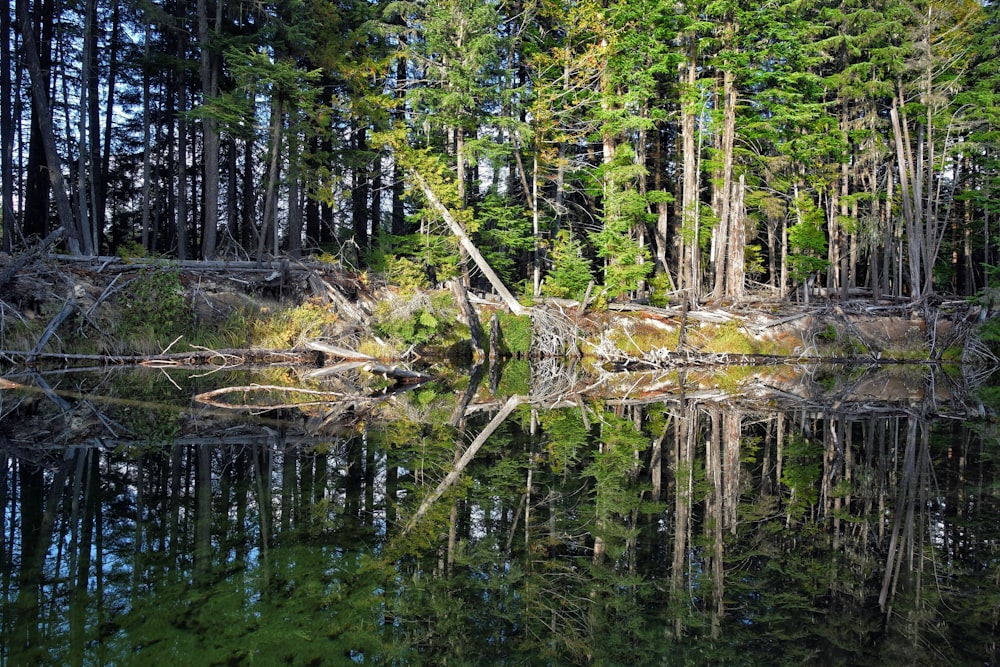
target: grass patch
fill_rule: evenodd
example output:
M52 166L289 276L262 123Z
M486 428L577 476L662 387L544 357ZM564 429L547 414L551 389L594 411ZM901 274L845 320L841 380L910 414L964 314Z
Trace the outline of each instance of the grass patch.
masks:
M778 356L793 356L801 353L801 340L797 335L790 333L781 333L774 336L767 336L755 339L755 345L758 350L758 354L762 354Z
M675 350L678 346L680 338L680 327L662 328L640 321L630 321L622 328L615 331L610 337L616 348L630 355L640 356L645 353L655 349Z
M702 347L702 351L715 353L738 354L757 354L756 342L740 327L739 322L731 321L717 326L714 330L707 330L703 328L702 332L708 337Z
M265 349L283 349L294 348L307 340L324 337L339 318L334 312L318 301L310 300L298 305L271 309L266 306L255 312L242 311L232 313L221 329L222 340L231 342L229 346L238 347L253 347Z

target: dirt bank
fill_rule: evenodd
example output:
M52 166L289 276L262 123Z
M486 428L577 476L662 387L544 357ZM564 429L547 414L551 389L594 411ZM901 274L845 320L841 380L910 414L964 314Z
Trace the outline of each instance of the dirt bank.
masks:
M455 350L456 340L472 335L455 296L446 290L403 294L397 289L324 262L279 261L266 264L43 256L19 268L0 288L0 348L10 363L19 360L17 353L40 355L78 354L152 356L163 353L214 347L197 341L225 334L229 347L262 348L248 333L261 328L277 329L276 313L308 304L310 308L297 314L299 333L263 347L303 350L306 337L351 350L379 343L377 357L431 352L436 348ZM531 308L534 322L531 347L507 348L507 352L529 356L580 356L606 365L662 367L767 358L990 362L996 361L976 336L976 328L985 315L981 307L965 302L909 303L825 301L806 306L759 298L724 308L690 303L658 308L633 304L611 304L606 310L582 309L578 303L555 300L534 303ZM476 314L484 325L505 309L499 301L482 294L471 299Z

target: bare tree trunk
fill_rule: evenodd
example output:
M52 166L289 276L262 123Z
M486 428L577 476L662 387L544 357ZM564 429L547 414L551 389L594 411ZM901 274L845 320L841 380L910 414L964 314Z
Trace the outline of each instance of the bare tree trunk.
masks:
M407 233L407 226L405 218L405 208L403 200L404 192L404 177L403 170L398 160L393 158L391 231L393 235L399 236ZM405 121L405 97L407 85L406 58L398 57L396 65L394 98L395 102L392 112L393 125L403 125Z
M722 187L718 197L720 209L718 226L713 237L713 258L714 282L713 295L716 299L728 296L736 296L732 292L737 289L735 285L730 285L727 280L729 276L729 263L738 261L737 254L742 255L744 249L736 247L736 242L741 239L734 238L735 224L733 219L734 161L734 151L736 108L736 92L732 73L730 69L726 69L723 74L723 128L720 148L722 156ZM734 28L730 21L724 30L729 34ZM742 292L742 284L737 291Z
M297 133L293 132L289 134L288 147L289 151L288 160L288 232L286 249L290 257L297 258L301 256L302 244L302 208L300 182L300 165L299 154L300 138Z
M90 214L88 201L93 201L92 182L91 172L95 167L92 152L94 147L87 142L89 137L88 124L90 117L90 92L91 67L94 63L91 54L91 48L95 46L92 35L96 30L96 0L86 0L85 7L83 46L81 61L81 79L84 84L79 87L79 107L77 111L77 168L76 172L77 218L82 234L86 239L82 246L94 247L93 230L95 224L93 218ZM96 254L92 252L84 254Z
M920 197L916 192L917 188L911 149L908 142L908 131L904 137L904 127L905 123L901 121L898 106L898 98L894 98L890 113L890 118L895 139L896 159L899 177L904 222L906 230L909 265L910 295L914 300L923 297L922 250L924 246L919 211Z
M176 230L177 255L180 260L187 260L189 243L188 234L188 206L189 202L187 168L188 139L189 127L184 115L187 110L186 98L187 78L185 67L178 67L177 71L176 92L176 100L177 106L175 118L178 131L176 175L177 180L176 223ZM186 35L182 30L178 36L178 58L182 60L186 57L187 43ZM181 2L182 6L187 3Z
M368 202L369 188L369 167L365 155L368 149L367 140L367 128L354 121L351 128L355 143L356 158L352 170L352 189L351 193L352 213L352 223L355 241L360 251L367 250L369 243L368 220L369 206Z
M700 284L701 279L698 236L699 216L699 162L697 152L696 125L697 108L694 102L688 100L682 104L681 117L683 186L682 193L681 222L681 236L682 240L681 267L678 273L678 286L688 292L694 298L699 298L701 289ZM681 71L682 89L690 93L696 89L697 75L697 42L695 38L688 38L687 57Z
M744 297L746 280L745 266L746 226L745 193L745 177L741 175L732 189L731 196L728 250L726 273L726 296L738 299Z
M87 0L86 34L84 62L86 70L87 124L89 132L88 149L89 170L87 174L90 193L90 231L95 254L100 254L101 243L104 229L103 211L104 187L103 161L102 157L101 106L99 94L100 74L98 57L100 28L97 18L97 0ZM111 49L109 77L116 67L114 49ZM109 99L113 104L113 90L109 90ZM114 3L116 14L118 4Z
M254 172L254 139L249 139L243 145L243 170L241 188L241 196L242 202L239 233L238 237L240 245L249 253L252 247L255 230L255 224L257 213L257 197L256 193L257 183Z
M110 40L108 74L106 83L107 89L103 138L103 143L97 130L100 107L98 99L100 79L98 70L92 72L92 88L93 92L92 111L94 118L92 124L95 134L91 142L93 147L101 146L100 166L97 171L94 185L95 207L95 218L97 222L98 246L104 229L107 213L108 184L111 160L111 145L113 122L116 105L116 87L120 62L121 3L115 2L113 6L112 23L108 35Z
M151 93L150 88L150 72L144 67L142 75L142 100L143 136L142 143L143 151L142 168L141 213L142 219L141 242L144 249L151 250L151 182L152 162L150 153L152 142L150 102ZM145 29L144 44L144 57L149 58L152 33L151 26L147 24Z

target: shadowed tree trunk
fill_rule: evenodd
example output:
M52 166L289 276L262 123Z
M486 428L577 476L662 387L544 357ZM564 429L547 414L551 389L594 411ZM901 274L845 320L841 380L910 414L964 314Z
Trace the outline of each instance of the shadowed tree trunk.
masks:
M207 113L201 120L203 134L202 143L204 158L204 204L203 211L204 219L201 254L204 259L213 260L216 252L218 227L219 170L220 140L216 120ZM218 95L219 82L218 77L217 56L210 43L210 35L213 29L217 30L221 20L222 0L217 0L214 26L209 25L209 9L207 0L197 0L198 26L198 40L200 48L200 72L203 103L207 103Z
M13 204L13 154L14 128L12 103L13 95L11 72L11 29L10 14L9 10L0 12L0 64L0 180L0 217L2 217L2 237L0 249L8 253L13 249L16 226Z
M44 152L44 158L60 224L67 231L68 245L73 254L93 254L93 249L79 228L74 217L61 166L61 159L57 151L48 94L48 68L43 68L43 63L27 6L28 0L19 0L16 4L17 16L23 43L23 53L31 81L32 97L32 120L37 119L38 138ZM31 209L41 222L29 219L27 210L25 221L27 233L45 232L47 204L42 208ZM43 5L43 25L52 23L51 5ZM42 204L29 193L28 206ZM29 154L29 167L32 160Z

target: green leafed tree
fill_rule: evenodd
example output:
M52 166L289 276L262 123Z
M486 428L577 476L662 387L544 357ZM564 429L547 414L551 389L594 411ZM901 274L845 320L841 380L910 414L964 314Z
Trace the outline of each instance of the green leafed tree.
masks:
M572 236L571 230L563 229L558 232L554 240L550 255L552 267L547 273L542 289L543 293L551 296L575 299L582 298L593 279L593 273L589 262L584 255L584 245Z

